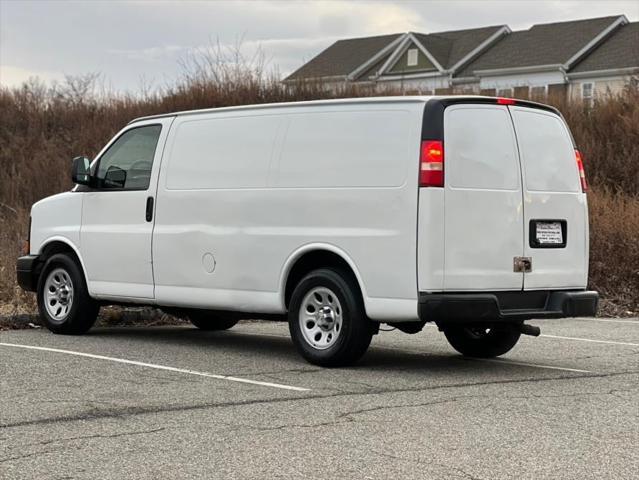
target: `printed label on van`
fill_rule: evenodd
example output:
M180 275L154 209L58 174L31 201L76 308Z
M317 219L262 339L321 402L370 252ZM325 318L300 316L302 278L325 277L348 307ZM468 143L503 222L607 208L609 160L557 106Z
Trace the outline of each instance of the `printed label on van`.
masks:
M536 239L539 244L563 244L563 236L561 224L560 222L537 222L536 227Z

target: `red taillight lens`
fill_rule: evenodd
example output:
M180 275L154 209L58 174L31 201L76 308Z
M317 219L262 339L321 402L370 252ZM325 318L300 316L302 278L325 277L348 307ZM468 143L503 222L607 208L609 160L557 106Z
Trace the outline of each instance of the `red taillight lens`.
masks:
M500 97L498 98L497 99L497 103L501 105L515 105L516 101L517 100L513 99Z
M583 193L587 192L588 188L582 158L581 154L579 150L575 149L575 156L578 168L579 174L582 190Z
M444 152L442 141L423 140L421 146L420 177L420 186L425 187L444 187Z

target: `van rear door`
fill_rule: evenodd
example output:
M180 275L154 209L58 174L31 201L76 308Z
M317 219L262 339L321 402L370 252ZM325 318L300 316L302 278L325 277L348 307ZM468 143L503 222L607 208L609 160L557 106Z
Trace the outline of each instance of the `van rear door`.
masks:
M530 271L524 274L524 290L583 288L587 285L588 263L588 224L586 195L582 191L574 145L567 127L561 117L550 111L520 106L509 106L518 142L523 179L524 247L524 257L531 259Z
M443 290L449 291L496 290L521 290L523 286L523 273L513 268L513 260L524 255L522 192L521 174L516 137L507 105L477 104L452 104L444 110L444 155L445 159L444 192L444 260Z

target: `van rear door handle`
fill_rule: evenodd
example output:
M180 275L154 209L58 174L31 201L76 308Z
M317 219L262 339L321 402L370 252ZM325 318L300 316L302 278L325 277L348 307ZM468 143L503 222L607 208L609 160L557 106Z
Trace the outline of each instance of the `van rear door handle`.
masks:
M152 197L148 197L146 203L146 220L147 222L151 222L153 218L153 212L154 198Z

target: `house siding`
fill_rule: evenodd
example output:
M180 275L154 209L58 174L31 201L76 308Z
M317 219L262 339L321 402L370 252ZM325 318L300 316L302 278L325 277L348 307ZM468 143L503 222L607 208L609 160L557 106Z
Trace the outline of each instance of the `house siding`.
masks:
M582 94L582 85L586 83L591 83L593 86L593 93L595 98L607 95L616 95L621 93L626 86L631 82L633 78L639 79L639 76L618 76L604 77L599 76L595 77L587 77L571 80L569 90L568 92L571 98L581 98Z
M437 89L450 88L450 80L448 76L437 76L432 77L409 79L385 80L381 77L377 84L381 90L390 88L404 91L405 92L412 92L422 94L428 94L432 93Z
M544 86L552 84L557 84L566 83L565 75L559 71L549 71L547 72L534 72L495 76L480 76L480 88L484 89L491 88L502 89L506 88Z

